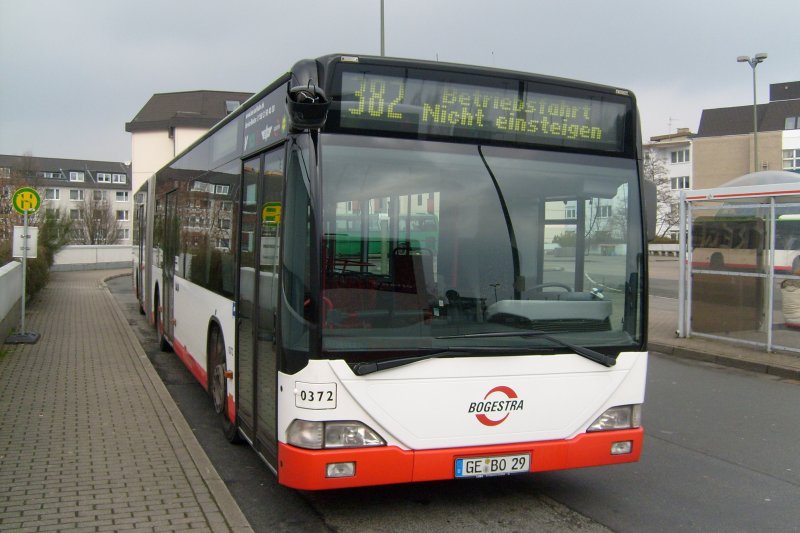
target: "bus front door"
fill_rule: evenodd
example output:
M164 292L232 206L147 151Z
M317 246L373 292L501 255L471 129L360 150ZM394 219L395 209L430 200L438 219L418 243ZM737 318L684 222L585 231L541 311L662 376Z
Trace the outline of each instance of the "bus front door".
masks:
M279 148L262 156L245 161L243 169L243 190L239 234L240 260L237 306L238 327L237 344L238 364L238 417L241 428L264 457L275 466L277 454L277 400L276 393L277 371L275 331L279 272L278 255L280 239L281 202L283 187L283 150Z

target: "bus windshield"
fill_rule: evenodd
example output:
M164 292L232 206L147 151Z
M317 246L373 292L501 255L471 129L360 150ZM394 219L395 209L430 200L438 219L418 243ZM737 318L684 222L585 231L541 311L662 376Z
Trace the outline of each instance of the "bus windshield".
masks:
M617 352L641 344L641 213L635 160L620 158L533 150L329 134L322 138L322 324L323 356L354 361L374 360L389 351L414 353L450 349L485 351L489 348L544 353L564 350L546 337L554 336L574 344ZM521 330L547 332L547 336L480 335Z

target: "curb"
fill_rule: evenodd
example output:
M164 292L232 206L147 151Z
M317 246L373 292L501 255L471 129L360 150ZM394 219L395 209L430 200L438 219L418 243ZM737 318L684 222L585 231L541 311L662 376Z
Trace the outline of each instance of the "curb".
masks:
M758 373L762 373L776 376L782 378L800 380L800 369L791 368L773 365L766 363L749 360L727 355L706 352L655 342L648 342L648 351L653 351L685 359L712 363Z

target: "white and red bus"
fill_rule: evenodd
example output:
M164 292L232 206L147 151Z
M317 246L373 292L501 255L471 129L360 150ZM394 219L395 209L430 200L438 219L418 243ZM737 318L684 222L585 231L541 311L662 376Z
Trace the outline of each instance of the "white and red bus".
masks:
M209 392L229 440L246 439L275 472L281 485L310 490L543 471L638 461L642 446L641 407L645 396L647 291L641 143L634 96L627 90L510 71L400 59L334 55L299 62L150 178L138 193L135 269L140 302L166 347L171 347ZM552 255L553 234L572 234L575 245Z

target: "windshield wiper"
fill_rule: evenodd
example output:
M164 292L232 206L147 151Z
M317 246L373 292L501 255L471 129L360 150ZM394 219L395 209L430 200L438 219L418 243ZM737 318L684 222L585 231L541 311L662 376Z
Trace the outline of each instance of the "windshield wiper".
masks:
M471 347L469 348L453 348L441 350L437 350L423 355L382 360L378 361L360 362L353 365L352 370L356 375L361 376L373 373L379 371L397 367L416 362L439 357L457 356L470 355L476 353L487 353L485 352L498 353L498 347ZM509 353L505 350L504 353Z
M575 345L552 336L546 332L534 330L524 330L516 332L492 332L435 337L438 339L456 339L479 338L527 337L541 337L552 342L572 350L576 354L606 367L613 367L616 363L616 359L586 347Z

